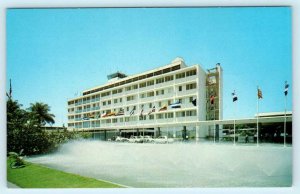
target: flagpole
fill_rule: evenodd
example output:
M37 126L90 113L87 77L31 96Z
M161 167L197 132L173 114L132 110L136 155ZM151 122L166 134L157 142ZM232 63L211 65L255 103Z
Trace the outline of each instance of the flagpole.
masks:
M257 145L258 147L259 139L259 133L258 124L259 110L259 96L257 96Z
M284 147L286 147L286 113L287 99L287 95L285 95L285 111L284 124Z
M217 137L215 137L216 135L216 118L215 107L215 103L214 106L214 145L216 140L215 138Z
M235 127L236 119L236 102L234 102L235 106L234 104L235 108L234 121L234 145L236 145L235 139L236 135L236 125Z

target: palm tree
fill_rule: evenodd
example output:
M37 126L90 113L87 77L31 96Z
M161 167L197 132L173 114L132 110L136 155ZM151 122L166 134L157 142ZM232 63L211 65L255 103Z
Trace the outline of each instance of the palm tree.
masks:
M54 118L56 116L48 112L50 112L50 107L46 104L40 102L36 102L36 103L33 104L33 103L30 104L30 108L29 109L30 113L34 119L36 119L39 125L44 126L48 123L49 124L51 125L55 123Z

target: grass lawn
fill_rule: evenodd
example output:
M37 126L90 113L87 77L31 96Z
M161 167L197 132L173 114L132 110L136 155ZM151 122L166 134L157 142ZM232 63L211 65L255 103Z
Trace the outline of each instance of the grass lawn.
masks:
M120 188L121 186L106 182L101 181L91 178L84 177L82 176L64 172L52 169L39 165L31 163L26 162L26 167L17 169L11 169L9 166L11 160L7 160L7 180L23 188Z

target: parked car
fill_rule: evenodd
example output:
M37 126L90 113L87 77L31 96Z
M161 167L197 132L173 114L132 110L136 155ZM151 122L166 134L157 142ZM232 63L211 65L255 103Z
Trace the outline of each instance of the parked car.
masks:
M150 142L154 142L154 139L150 136L144 136L143 138L143 142L148 142L146 143Z
M142 143L143 141L144 140L140 137L136 136L132 136L131 138L130 136L129 142L132 143Z
M166 136L161 136L159 137L154 139L154 143L173 143L174 141L174 139L173 138L169 138Z
M115 141L120 142L127 142L130 140L128 138L124 138L124 137L117 136L115 140Z

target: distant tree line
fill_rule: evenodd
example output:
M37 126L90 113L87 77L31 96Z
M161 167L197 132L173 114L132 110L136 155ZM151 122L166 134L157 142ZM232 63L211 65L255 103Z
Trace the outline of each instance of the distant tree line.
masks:
M29 155L47 153L52 151L56 149L60 144L72 139L81 138L89 138L92 134L85 134L83 135L78 132L63 130L58 130L49 132L42 127L49 123L51 125L55 123L54 119L54 115L50 113L50 107L46 104L38 102L31 104L28 109L23 109L21 104L18 103L18 101L14 100L10 96L7 101L7 152L18 152L23 149L25 155Z

